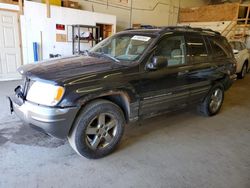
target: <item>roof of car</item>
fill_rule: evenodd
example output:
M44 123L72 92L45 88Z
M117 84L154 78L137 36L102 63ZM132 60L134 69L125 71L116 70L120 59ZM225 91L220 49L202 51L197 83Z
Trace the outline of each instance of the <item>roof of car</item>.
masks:
M130 28L122 32L123 33L129 33L146 34L163 34L167 32L177 32L175 31L183 32L200 33L206 34L209 35L222 35L219 32L211 30L212 29L197 28L193 28L189 26L170 26L166 27L158 27L151 29L136 29Z

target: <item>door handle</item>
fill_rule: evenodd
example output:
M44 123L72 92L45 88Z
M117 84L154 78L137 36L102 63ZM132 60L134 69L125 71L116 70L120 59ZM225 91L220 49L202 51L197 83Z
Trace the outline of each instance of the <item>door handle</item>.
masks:
M189 74L189 70L186 70L178 72L178 76L182 76L187 74L188 72Z

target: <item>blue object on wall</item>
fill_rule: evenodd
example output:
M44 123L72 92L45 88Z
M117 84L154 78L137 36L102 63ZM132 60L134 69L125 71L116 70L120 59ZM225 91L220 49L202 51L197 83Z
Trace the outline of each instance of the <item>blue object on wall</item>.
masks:
M38 43L37 42L33 42L33 49L34 57L34 61L37 62L38 60Z

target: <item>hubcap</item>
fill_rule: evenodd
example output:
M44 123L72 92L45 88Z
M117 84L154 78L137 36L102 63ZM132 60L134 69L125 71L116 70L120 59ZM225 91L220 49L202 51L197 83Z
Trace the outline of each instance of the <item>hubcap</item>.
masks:
M214 113L219 109L222 102L223 94L222 90L219 88L217 89L212 93L211 100L209 105L210 109L211 112Z
M117 123L115 119L111 114L105 113L101 113L92 120L88 125L86 131L86 141L90 147L91 148L95 150L97 149L101 149L107 147L114 139L117 133Z

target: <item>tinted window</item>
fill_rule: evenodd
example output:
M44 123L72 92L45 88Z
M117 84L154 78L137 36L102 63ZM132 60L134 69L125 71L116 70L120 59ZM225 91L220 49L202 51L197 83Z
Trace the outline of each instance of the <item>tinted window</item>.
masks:
M190 36L187 45L188 43L188 49L189 47L190 54L194 63L197 63L207 61L208 55L207 49L206 46L204 39L200 36Z
M161 40L158 45L157 48L155 55L158 56L163 56L167 57L168 61L168 66L176 66L180 65L185 64L185 59L186 49L184 36L169 36L171 37L167 37Z
M215 57L222 58L233 57L232 49L231 47L225 38L219 37L209 37L210 44L212 49L213 55ZM233 43L232 46L234 46Z

